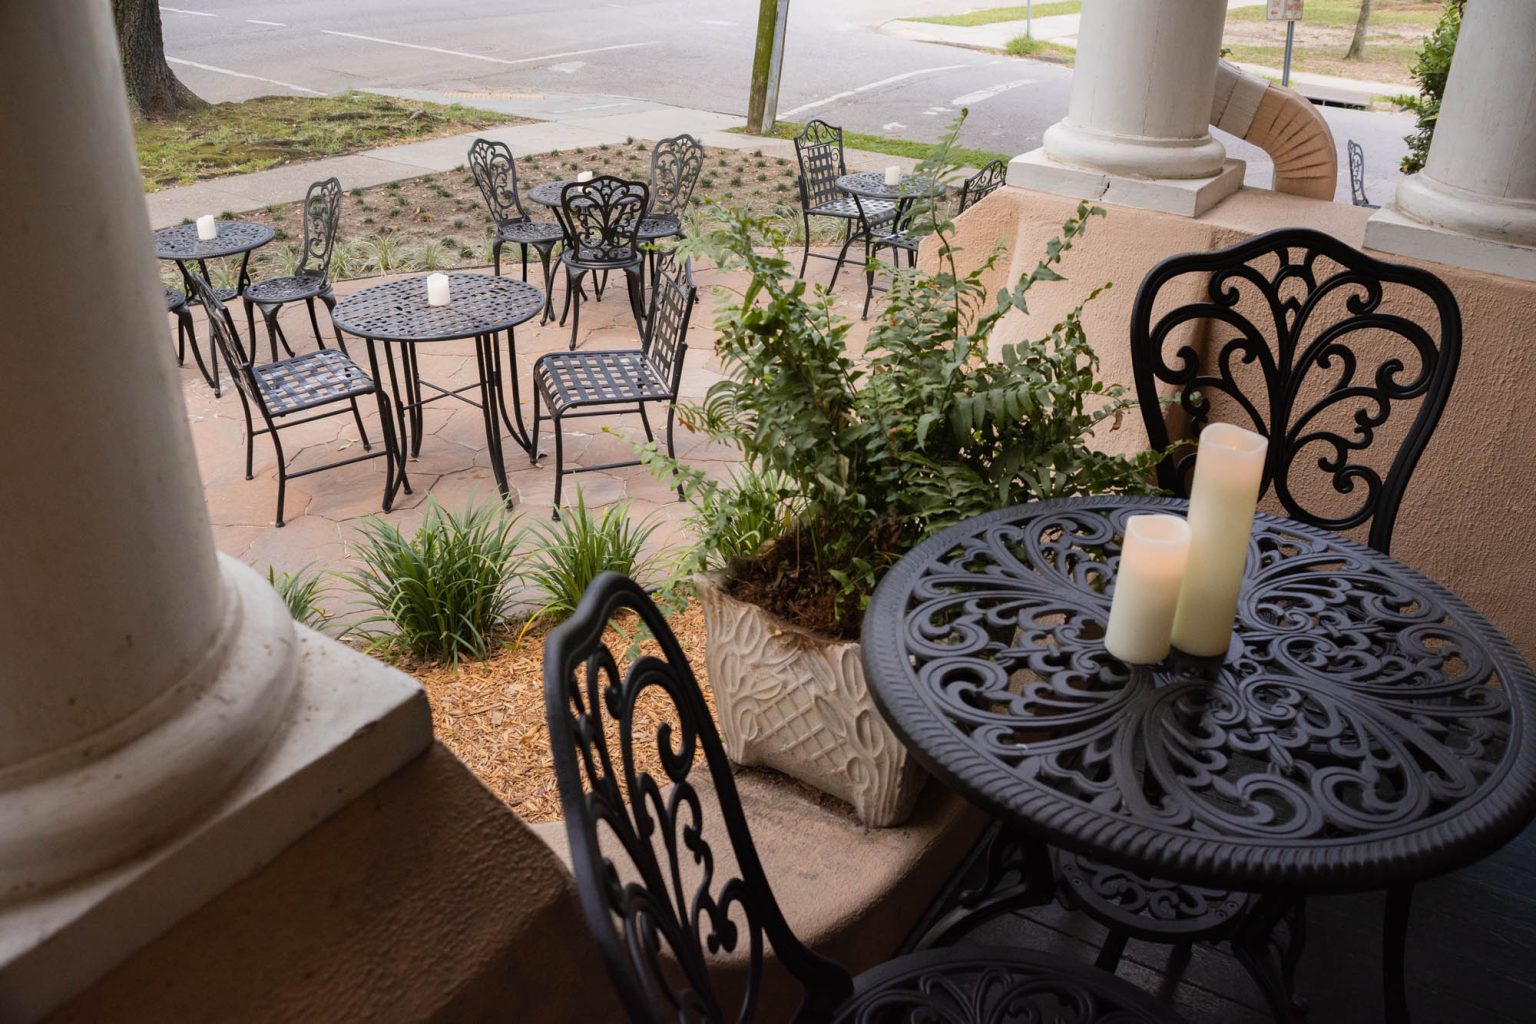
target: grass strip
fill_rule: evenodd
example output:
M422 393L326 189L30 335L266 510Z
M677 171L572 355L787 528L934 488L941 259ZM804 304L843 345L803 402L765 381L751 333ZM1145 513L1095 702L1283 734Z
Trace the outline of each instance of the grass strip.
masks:
M846 148L923 160L935 149L936 143L899 139L848 130L843 131L843 141ZM1010 160L1012 155L999 152L956 146L951 149L951 159L959 165L979 168L994 159ZM804 123L779 120L765 137L792 139L804 129ZM728 129L739 134L748 134L743 127Z
M1030 11L1023 5L970 11L959 14L909 18L904 20L925 23L969 27L1024 20L1028 15L1037 18L1079 13L1082 0L1044 0L1044 2L1034 3Z

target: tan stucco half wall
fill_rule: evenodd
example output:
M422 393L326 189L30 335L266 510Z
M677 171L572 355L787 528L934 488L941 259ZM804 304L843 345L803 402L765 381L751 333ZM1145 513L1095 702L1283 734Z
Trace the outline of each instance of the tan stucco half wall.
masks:
M1536 382L1536 284L1436 263L1418 262L1440 276L1456 295L1463 321L1463 352L1449 404L1406 493L1393 538L1393 554L1454 590L1503 630L1527 659L1536 660L1536 602L1528 596L1536 575L1536 546L1527 535L1536 517L1536 417L1531 416L1531 391ZM1113 287L1087 308L1083 319L1106 379L1132 385L1127 325L1138 284L1155 262L1175 253L1222 248L1269 229L1292 226L1312 227L1360 248L1370 210L1263 190L1244 189L1197 219L1117 206L1106 207L1107 218L1095 218L1062 265L1067 282L1042 284L1030 293L1030 315L1012 314L998 329L995 344L1043 335L1093 287L1112 281ZM1076 200L1007 186L957 220L956 245L978 256L1002 242L1011 250L989 282L993 291L1031 268L1076 206ZM1125 451L1147 444L1139 417L1129 417L1099 439L1107 449ZM1376 252L1377 258L1415 262ZM1266 510L1281 511L1268 499Z

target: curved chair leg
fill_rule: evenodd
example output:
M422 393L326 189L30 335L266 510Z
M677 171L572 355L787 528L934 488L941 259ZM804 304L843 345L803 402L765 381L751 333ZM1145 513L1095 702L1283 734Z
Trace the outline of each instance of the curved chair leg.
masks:
M254 315L255 305L251 300L242 296L247 322L247 332L246 336L251 346L250 353L252 361L256 358L254 352L255 343L254 322ZM275 362L276 356L275 343L271 353Z
M285 501L287 476L285 456L276 427L264 413L276 453L278 473L279 477L276 510L276 527L280 528L285 525L283 514Z
M829 290L835 289L836 281L846 258L847 252L853 240L854 236L852 221L846 221L845 240L841 248L835 264L833 274L828 286Z
M646 403L642 402L637 404L637 410L641 418L644 431L648 442L654 442L654 435L648 419L646 408Z
M356 425L358 429L363 448L366 452L371 450L371 444L362 420L357 402L355 396L349 400Z
M305 301L318 350L326 347L325 342L321 334L315 307L315 296L310 296Z
M280 339L284 350L290 358L294 354L278 321L281 305L269 307L265 306L261 307L262 316L267 330L272 356L274 362L280 358L278 354L278 344ZM254 347L254 335L251 341Z
M323 292L317 297L327 306L328 313L332 314L337 301L333 291L329 287ZM333 317L332 324L337 346L344 355L348 355L343 333L336 325Z
M552 412L551 419L555 442L556 463L555 468L556 475L552 511L552 520L557 521L561 520L559 511L563 479L563 434L560 421L560 416Z
M807 268L811 244L811 235L809 217L808 213L802 213L803 228L804 252L799 273L799 277L803 279Z
M667 411L666 436L667 451L669 458L675 460L674 435L674 425L676 409L676 394L672 400L668 402ZM679 483L677 487L678 501L685 501L684 487Z
M594 297L593 301L600 302L602 298L602 294L607 285L608 271L603 269L599 274L594 276Z
M504 243L499 237L493 244L492 249L494 269L495 276L501 277L501 250Z
M253 479L253 458L254 438L253 425L248 401L242 391L239 395L246 425L245 437L246 447L246 469L245 478L248 482Z
M185 359L187 343L187 337L188 317L178 310L174 314L176 318L177 330L177 363L178 367L185 365Z
M525 282L527 281L528 267L528 245L525 243L519 243L520 258L521 266L521 279Z
M542 392L535 382L533 389L532 408L532 424L530 430L530 444L528 452L531 466L538 466L539 451L538 442L540 429L541 399Z
M861 320L867 320L874 290L874 282L875 276L873 260L878 251L878 246L871 251L871 247L866 243L866 293L863 308L861 315ZM899 253L894 257L899 259Z
M535 243L534 247L538 254L542 265L546 300L544 314L540 321L541 325L554 319L552 291L554 274L553 265L553 253L554 243Z
M644 303L643 294L642 264L637 263L633 269L626 267L625 272L631 307L640 337L644 339L646 332L643 308Z

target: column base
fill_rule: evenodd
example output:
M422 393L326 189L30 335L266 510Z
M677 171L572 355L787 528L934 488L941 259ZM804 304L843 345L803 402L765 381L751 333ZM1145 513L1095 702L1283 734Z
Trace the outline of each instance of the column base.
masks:
M1536 282L1536 246L1519 244L1426 222L1407 215L1393 204L1376 211L1367 223L1364 239L1364 248Z
M297 681L267 748L223 796L162 844L85 878L0 907L0 1021L36 1021L213 896L254 871L314 826L387 776L431 744L431 721L424 694L415 682L399 672L312 631L294 625Z
M1164 212L1189 217L1199 216L1239 189L1243 184L1244 161L1230 158L1225 160L1219 173L1211 177L1190 179L1156 179L1127 177L1069 166L1053 160L1040 148L1014 158L1009 164L1007 178L1008 185L1087 200Z

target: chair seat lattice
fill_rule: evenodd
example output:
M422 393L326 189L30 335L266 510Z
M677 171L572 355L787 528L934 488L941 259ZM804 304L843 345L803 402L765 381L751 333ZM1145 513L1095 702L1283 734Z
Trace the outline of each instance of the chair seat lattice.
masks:
M555 415L577 405L662 400L670 400L672 396L668 386L655 371L644 353L636 350L619 351L555 353L542 356L535 366L534 379Z
M334 349L323 349L253 368L263 401L273 416L288 415L335 401L373 393L375 389L373 381L343 353Z

